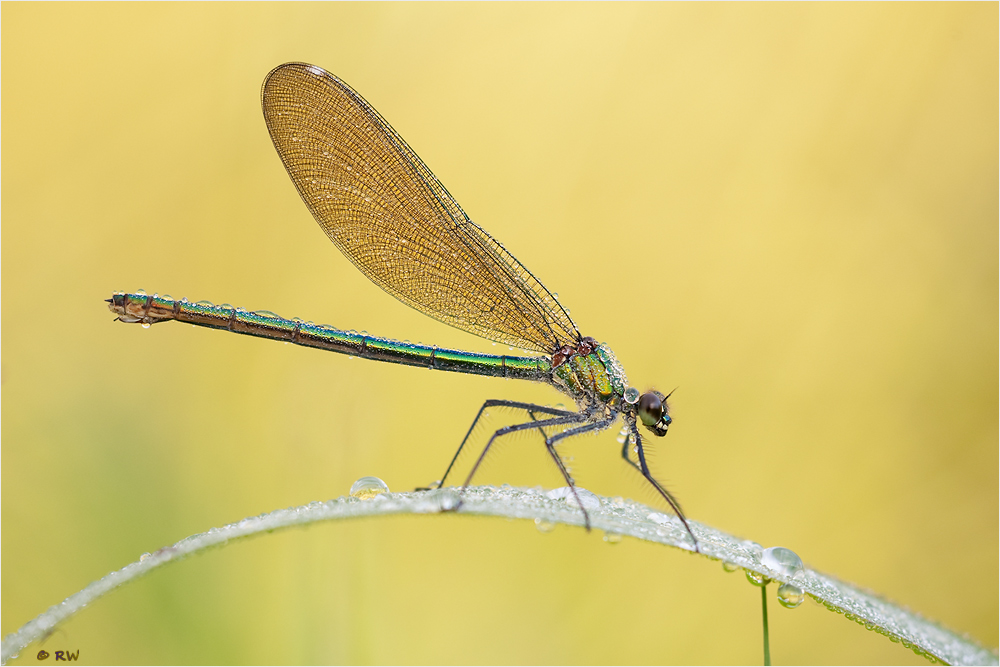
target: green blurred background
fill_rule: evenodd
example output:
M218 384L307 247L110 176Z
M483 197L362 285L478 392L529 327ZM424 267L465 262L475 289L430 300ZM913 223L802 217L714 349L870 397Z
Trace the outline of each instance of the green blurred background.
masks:
M5 634L102 575L190 534L265 511L344 495L357 477L375 474L399 491L437 479L484 398L563 401L548 387L386 365L170 323L147 330L115 323L102 300L120 288L231 303L391 337L486 351L498 348L411 311L373 286L326 240L295 193L272 146L259 110L259 85L272 66L295 59L315 63L344 78L392 123L463 205L569 306L582 332L611 344L637 387L674 388L674 428L658 446L658 470L694 519L764 544L792 547L813 567L874 590L993 646L998 643L998 5L988 4L49 4L2 5L2 630ZM258 538L171 566L101 600L53 634L45 648L77 650L87 663L755 663L761 660L758 589L706 559L629 539L614 547L576 528L541 534L530 523L423 515L326 525ZM916 655L812 603L787 611L771 601L772 654L776 663L922 663ZM579 482L595 492L656 502L619 459L613 430L575 444ZM502 452L478 482L559 486L537 443L523 441Z

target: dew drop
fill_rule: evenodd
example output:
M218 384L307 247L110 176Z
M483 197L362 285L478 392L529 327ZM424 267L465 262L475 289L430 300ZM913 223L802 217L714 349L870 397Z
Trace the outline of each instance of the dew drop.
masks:
M378 495L388 492L389 488L381 479L371 476L365 476L353 483L350 490L350 496L356 498L363 500L371 499Z
M555 500L562 500L567 504L575 508L580 506L577 502L572 489L567 486L548 491L545 495L550 499ZM599 509L601 506L600 498L591 492L581 487L576 487L576 493L579 497L584 509Z
M620 496L616 496L611 499L611 502L615 507L624 508L625 504L624 498Z
M745 572L747 580L752 584L756 586L765 586L770 580L765 577L761 574L749 569L746 569Z
M803 602L805 595L802 589L792 584L784 583L778 588L777 593L778 600L781 605L787 608L793 608L797 607Z
M725 571L730 573L734 572L739 569L739 566L733 563L727 561L723 561L722 566Z
M662 525L671 522L671 517L665 514L658 512L650 512L647 517L652 522Z
M144 321L141 323L141 327L144 329L149 329L151 325L149 321Z
M461 499L458 493L450 489L448 489L441 494L440 501L441 510L447 512L457 510L461 503Z
M606 543L611 544L619 544L622 540L622 535L618 533L609 531L604 533L603 539Z
M742 542L742 546L748 551L755 557L759 559L763 552L763 547L758 543L754 542L750 540L746 540Z
M779 574L784 578L792 579L804 573L803 563L800 557L792 550L782 547L772 547L765 550L761 556L761 563L769 569L774 571Z
M152 553L146 552L140 556L139 561L141 562L145 560L150 557L151 557Z
M556 527L556 523L552 521L545 519L539 518L535 518L534 521L536 527L539 532L545 533L549 533L553 531Z
M640 394L639 390L634 387L628 387L624 393L624 400L629 404L635 404L638 400Z
M144 289L140 289L136 291L135 294L139 296L147 296L147 294Z

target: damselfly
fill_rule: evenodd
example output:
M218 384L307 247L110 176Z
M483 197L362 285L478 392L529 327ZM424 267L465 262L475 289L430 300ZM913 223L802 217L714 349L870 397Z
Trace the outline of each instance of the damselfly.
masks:
M442 370L544 382L573 398L577 411L507 400L486 400L437 486L442 487L480 419L490 407L509 408L526 416L524 421L493 432L462 485L465 490L496 440L520 431L536 431L574 496L589 530L590 518L578 496L575 483L556 447L565 438L609 428L621 417L626 425L621 457L642 474L676 513L691 537L695 539L676 499L651 475L639 425L655 436L664 437L671 423L665 395L653 389L644 393L629 385L621 365L606 345L582 334L559 301L513 255L468 216L418 156L374 108L344 82L317 66L290 62L271 71L262 87L262 108L273 143L300 196L330 239L370 280L400 301L442 322L490 340L539 354L535 356L490 355L402 342L279 317L267 311L254 311L139 293L115 293L108 302L120 321L147 325L172 320L333 351L364 358Z

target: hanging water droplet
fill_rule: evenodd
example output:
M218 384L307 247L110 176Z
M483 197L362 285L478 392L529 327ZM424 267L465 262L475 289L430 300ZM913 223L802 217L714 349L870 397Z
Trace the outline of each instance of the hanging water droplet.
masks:
M144 329L149 329L151 325L150 321L146 320L145 320L141 322L141 327Z
M723 561L722 566L725 571L731 573L737 571L739 568L739 566L733 563L727 561Z
M606 543L611 544L617 544L621 543L623 535L610 531L604 533L603 539Z
M763 551L761 558L762 565L780 574L783 578L792 579L802 575L804 571L802 560L794 551L783 547L772 547Z
M792 584L788 583L784 583L778 588L777 595L780 604L787 608L793 608L797 607L803 602L805 595L803 590Z
M535 518L534 521L535 525L539 532L545 533L549 533L553 531L556 527L556 523L552 521L545 519L539 518Z
M758 586L764 586L771 581L765 577L761 574L749 569L746 569L745 572L747 580L752 584Z
M350 496L356 498L363 500L374 498L376 496L389 491L389 487L381 479L371 476L367 476L359 479L351 485Z

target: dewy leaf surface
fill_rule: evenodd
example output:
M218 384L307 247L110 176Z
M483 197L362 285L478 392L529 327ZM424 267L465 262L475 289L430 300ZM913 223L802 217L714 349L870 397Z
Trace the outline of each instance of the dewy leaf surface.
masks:
M452 489L405 493L383 493L365 501L348 497L270 512L185 538L103 577L46 611L3 639L0 660L4 665L28 646L84 607L118 587L164 565L215 546L270 531L324 521L397 514L432 514L455 508L459 495ZM874 594L807 567L792 579L760 562L764 551L758 544L735 537L695 521L689 521L703 556L730 563L778 582L790 582L831 609L933 660L959 665L998 665L998 656L978 644ZM535 520L547 526L558 523L581 527L584 520L572 497L560 492L506 487L469 487L457 513ZM691 540L680 521L635 502L594 496L586 503L593 528L615 536L626 536L693 551Z

